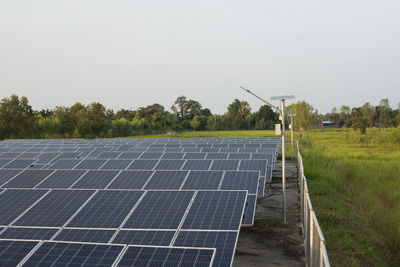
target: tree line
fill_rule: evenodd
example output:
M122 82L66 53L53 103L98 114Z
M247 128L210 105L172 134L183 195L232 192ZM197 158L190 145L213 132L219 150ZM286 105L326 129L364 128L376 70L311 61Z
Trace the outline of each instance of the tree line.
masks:
M112 110L97 102L86 105L78 102L69 107L59 106L52 109L34 110L25 96L20 97L13 95L0 101L0 139L13 138L84 138L107 137L121 137L135 135L186 131L191 130L199 131L214 130L271 130L279 122L279 114L266 105L260 107L257 111L253 112L248 102L235 99L227 108L226 112L222 115L212 114L208 108L204 108L201 103L183 96L179 96L167 111L164 106L157 103L133 110L129 109ZM400 126L400 104L398 109L391 109L388 99L382 99L377 107L367 103L360 107L351 108L344 105L325 114L321 114L311 105L305 101L299 101L287 106L286 114L295 113L294 130L301 131L322 127L321 122L325 120L332 121L336 127L345 127L352 128L364 134L367 128L376 127L386 128Z
M250 106L247 102L236 99L227 107L226 113L222 115L212 114L208 108L204 108L199 102L183 96L178 97L170 108L171 111L166 110L164 106L156 103L145 107L141 107L136 110L122 109L115 111L107 108L100 103L96 102L86 105L78 102L69 107L58 106L53 109L34 110L25 96L20 97L13 95L0 101L0 139L13 138L84 138L107 137L121 137L135 135L186 131L191 130L201 131L208 130L243 130L252 129L265 130L274 128L274 124L279 123L279 116L269 106L262 106L257 112L252 112Z

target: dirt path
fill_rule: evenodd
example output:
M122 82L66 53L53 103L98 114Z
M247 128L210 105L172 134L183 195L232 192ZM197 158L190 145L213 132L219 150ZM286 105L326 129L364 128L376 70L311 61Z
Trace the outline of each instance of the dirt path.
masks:
M234 266L304 266L304 252L302 236L299 233L300 219L300 207L297 177L297 168L295 162L286 161L286 173L287 179L286 194L288 211L287 215L288 221L286 225L282 223L282 196L281 191L282 187L281 178L281 161L279 160L273 175L272 183L267 184L264 197L258 197L255 221L254 227L242 228L239 237L237 248L234 259Z

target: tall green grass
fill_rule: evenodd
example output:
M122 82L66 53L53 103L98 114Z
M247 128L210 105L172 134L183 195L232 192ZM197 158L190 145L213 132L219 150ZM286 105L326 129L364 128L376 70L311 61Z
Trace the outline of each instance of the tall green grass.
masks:
M340 266L399 266L400 260L400 145L384 143L380 145L364 144L359 144L348 138L349 130L311 131L301 141L301 150L303 157L305 174L309 181L309 187L313 206L316 212L327 241L327 248L333 265Z

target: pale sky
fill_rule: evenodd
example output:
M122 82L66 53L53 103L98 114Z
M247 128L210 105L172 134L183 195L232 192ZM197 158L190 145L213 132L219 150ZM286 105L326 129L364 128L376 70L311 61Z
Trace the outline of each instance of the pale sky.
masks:
M367 101L376 106L381 98L388 98L392 107L396 108L400 100L400 0L346 0L324 1L299 0L287 1L283 0L235 1L231 0L171 1L118 1L0 0L0 98L8 97L12 94L27 96L34 109L53 108L58 105L69 106L78 101L86 104L97 101L114 110L125 108L135 109L158 102L168 109L178 96L183 95L198 101L214 113L222 114L235 98L248 101L255 112L262 103L239 89L242 84L268 100L271 96L293 94L300 100L306 100L322 113L330 111L332 107L341 105L360 106Z

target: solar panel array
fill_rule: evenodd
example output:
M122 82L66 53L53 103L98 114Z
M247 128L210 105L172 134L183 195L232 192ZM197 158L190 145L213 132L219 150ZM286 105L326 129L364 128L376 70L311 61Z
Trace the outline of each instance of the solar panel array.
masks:
M161 139L100 139L92 140L70 139L26 140L7 140L0 142L0 249L0 264L43 265L53 264L64 265L142 265L201 266L231 266L240 226L253 224L257 197L263 194L265 183L269 181L280 146L280 138L195 138L187 140Z

